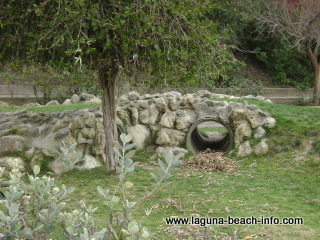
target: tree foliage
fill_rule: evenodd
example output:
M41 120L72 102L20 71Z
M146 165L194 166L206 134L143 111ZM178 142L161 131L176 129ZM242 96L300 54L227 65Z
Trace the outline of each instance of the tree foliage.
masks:
M244 0L240 1L247 10L248 15L254 18L259 25L262 32L266 31L272 34L276 35L292 47L296 48L300 52L308 56L312 64L314 72L314 96L315 104L319 104L320 86L320 66L318 60L320 53L320 36L319 32L320 22L320 0L271 0L267 1L259 0L255 1L249 0Z
M102 100L104 120L104 130L106 138L105 153L109 172L115 171L115 157L114 148L117 134L115 106L116 84L122 71L128 74L141 73L146 73L159 78L165 84L177 81L192 82L197 81L201 83L213 80L218 77L224 77L226 70L230 68L228 63L233 63L234 59L227 46L221 43L216 24L208 18L213 6L213 0L184 0L178 1L162 0L44 0L3 0L0 4L1 37L0 42L2 59L14 58L31 59L39 63L73 62L80 67L84 65L89 66L97 71L100 85L102 89Z
M252 52L255 54L257 61L263 63L266 69L273 79L274 86L281 87L294 87L304 89L312 87L314 78L313 73L312 66L309 59L303 53L299 53L296 49L291 47L288 43L278 38L278 37L269 35L268 32L257 32L257 25L252 22L248 22L239 35L239 46L245 51Z
M31 1L23 0L5 1L0 4L0 13L1 28L0 49L2 59L19 58L36 61L54 63L62 61L67 62L75 62L79 65L89 65L93 67L103 64L121 67L124 72L140 74L144 72L152 76L157 76L162 82L157 85L173 84L178 81L183 82L187 81L191 84L196 82L211 83L218 77L226 77L228 72L235 61L227 46L223 44L222 39L218 33L218 25L205 16L215 7L212 0L198 1L192 0L174 1L164 0L160 1L152 0L127 1L75 0L70 1L64 0Z

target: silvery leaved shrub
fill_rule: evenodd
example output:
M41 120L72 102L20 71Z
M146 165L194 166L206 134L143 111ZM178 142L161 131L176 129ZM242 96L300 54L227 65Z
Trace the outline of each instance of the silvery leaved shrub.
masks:
M56 234L63 235L65 239L95 240L118 239L125 239L129 240L142 239L149 239L151 234L136 220L132 216L132 210L137 207L146 197L151 196L154 191L166 180L171 176L170 172L172 168L180 163L181 155L174 156L170 151L163 161L159 159L159 170L151 175L156 181L151 187L151 191L146 193L144 197L134 200L129 199L128 195L128 191L134 187L133 183L126 180L128 174L134 171L137 164L133 162L132 158L134 154L134 144L130 143L132 139L129 135L121 134L120 138L123 143L116 149L117 159L117 171L119 178L119 183L115 189L110 190L98 186L97 191L104 200L103 204L108 207L108 214L105 218L106 220L105 227L101 229L97 229L93 213L98 209L86 205L84 201L80 201L80 205L78 209L74 210L70 210L66 203L74 189L64 186L58 187L54 178L46 176L39 176L40 170L39 166L33 166L33 175L26 175L15 168L7 177L9 186L4 193L4 199L0 200L0 238L9 239L27 239L38 240L49 239ZM4 169L0 169L0 183L4 174ZM67 151L63 151L67 155Z
M80 170L84 168L81 165L84 163L85 159L84 155L80 152L76 150L77 146L77 144L76 143L72 144L69 146L66 145L64 141L63 142L62 141L63 145L59 147L60 153L59 152L60 155L58 159L61 161L62 165L61 170L62 168L64 172L66 172L73 169L78 169Z

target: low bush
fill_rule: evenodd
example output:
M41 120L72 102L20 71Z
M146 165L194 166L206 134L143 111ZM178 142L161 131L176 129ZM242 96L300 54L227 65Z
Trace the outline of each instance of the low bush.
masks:
M159 160L159 168L157 172L151 174L155 181L150 191L145 194L142 198L135 201L129 200L128 191L133 187L133 183L126 180L127 175L134 171L136 165L131 158L134 154L134 144L130 144L132 138L122 133L121 137L122 144L116 152L118 157L117 164L117 172L119 175L119 182L116 188L112 190L103 188L98 185L97 190L104 200L104 204L108 209L108 216L106 216L106 223L104 229L97 229L93 213L98 209L86 205L84 201L80 201L80 207L76 210L72 210L67 207L67 203L70 195L74 190L74 188L68 188L64 185L58 187L54 178L46 176L39 176L40 170L39 166L34 166L32 175L26 175L15 169L8 176L9 179L7 191L4 192L4 197L0 202L0 235L6 239L27 239L38 240L49 239L53 236L59 235L64 237L63 239L95 240L110 239L148 239L150 235L148 231L142 227L139 221L134 220L132 216L132 210L140 205L146 198L151 196L158 188L159 186L171 176L171 168L181 163L180 162L181 155L174 156L172 152L167 155L164 160ZM5 175L4 169L0 169L1 176Z

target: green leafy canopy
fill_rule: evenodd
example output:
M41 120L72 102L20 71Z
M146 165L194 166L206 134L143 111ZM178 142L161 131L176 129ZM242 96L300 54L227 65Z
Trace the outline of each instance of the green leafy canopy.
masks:
M169 83L181 78L191 82L196 79L203 82L226 76L226 72L230 70L230 64L236 61L233 57L227 45L221 43L223 36L219 36L217 24L208 18L214 7L214 0L183 0L179 1L163 0L65 0L4 0L0 5L0 56L2 60L16 58L54 64L58 62L75 63L80 66L85 65L95 69L103 65L107 69L119 68L128 73L146 73L152 75L157 75Z

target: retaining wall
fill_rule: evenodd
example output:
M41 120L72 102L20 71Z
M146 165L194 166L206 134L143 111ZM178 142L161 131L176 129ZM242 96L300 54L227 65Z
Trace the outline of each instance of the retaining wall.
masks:
M262 90L263 94L262 95L270 99L275 103L296 104L302 101L311 100L313 93L313 89L303 90L298 89L294 88L265 88ZM4 101L11 102L18 104L36 101L36 97L31 86L4 85L0 85L0 101ZM152 89L143 87L135 88L133 87L128 90L137 90L141 94L146 94L163 93L171 91L178 91L183 94L195 92L204 88L162 88ZM214 93L231 94L237 96L241 96L231 89L225 88L205 88ZM53 97L57 96L58 91L53 93ZM243 92L250 92L250 90L244 89L243 88ZM40 89L39 96L43 95ZM60 88L59 92L64 92Z

